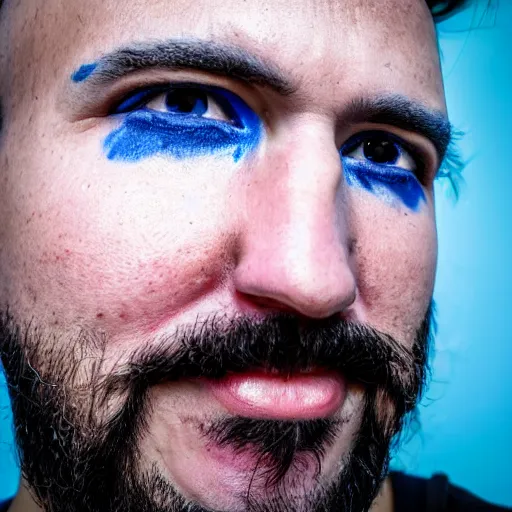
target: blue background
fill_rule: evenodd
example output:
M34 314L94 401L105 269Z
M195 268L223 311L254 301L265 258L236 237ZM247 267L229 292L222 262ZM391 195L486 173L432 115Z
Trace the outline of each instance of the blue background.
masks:
M440 245L438 275L435 297L438 307L438 332L431 385L420 407L422 430L409 441L394 458L394 467L426 477L439 470L446 472L453 481L485 498L504 505L512 505L512 339L506 322L512 303L512 197L512 55L512 1L503 0L498 7L484 13L482 7L468 9L439 26L448 104L452 122L466 134L460 144L464 157L470 161L464 172L466 184L456 205L440 183L437 192L437 208ZM13 451L9 408L4 382L0 377L0 500L16 492L18 478Z

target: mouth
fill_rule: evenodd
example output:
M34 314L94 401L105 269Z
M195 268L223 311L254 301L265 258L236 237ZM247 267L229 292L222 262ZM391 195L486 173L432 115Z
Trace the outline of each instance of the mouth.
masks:
M334 415L342 406L345 400L348 386L342 376L336 373L319 371L286 375L274 374L262 370L236 374L230 374L220 379L203 379L204 383L215 400L229 412L235 416L257 419L286 420L304 420L325 418Z
M218 510L243 510L249 498L256 503L279 499L282 488L298 503L313 497L337 481L352 449L363 412L363 401L353 394L353 384L339 372L319 367L310 370L289 372L254 366L246 370L234 371L213 377L202 376L163 383L152 388L150 414L147 421L147 434L140 441L140 452L144 453L148 464L155 460L163 479L173 482L181 495L203 506Z

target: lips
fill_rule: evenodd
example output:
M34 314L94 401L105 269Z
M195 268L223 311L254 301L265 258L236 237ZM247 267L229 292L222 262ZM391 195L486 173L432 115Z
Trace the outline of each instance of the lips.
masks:
M295 420L303 420L329 417L336 413L344 402L346 394L346 384L342 377L333 373L322 372L297 374L289 376L278 375L262 372L254 372L241 374L233 374L218 380L206 380L206 384L214 398L232 414L256 419Z

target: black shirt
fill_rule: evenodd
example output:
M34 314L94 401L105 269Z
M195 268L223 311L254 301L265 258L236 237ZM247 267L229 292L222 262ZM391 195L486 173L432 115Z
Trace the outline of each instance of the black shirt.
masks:
M445 474L436 474L429 479L410 476L396 472L391 472L391 478L394 496L395 512L503 512L512 509L493 505L456 486L450 484Z

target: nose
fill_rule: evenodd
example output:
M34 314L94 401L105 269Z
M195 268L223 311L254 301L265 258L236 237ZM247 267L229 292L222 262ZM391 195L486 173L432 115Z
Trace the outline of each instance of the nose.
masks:
M313 318L325 318L344 311L356 300L356 275L351 267L349 242L351 238L345 189L342 185L342 162L334 142L333 130L327 127L303 124L300 129L269 142L265 154L249 173L244 196L244 216L238 260L234 275L236 291L258 306L298 313Z

